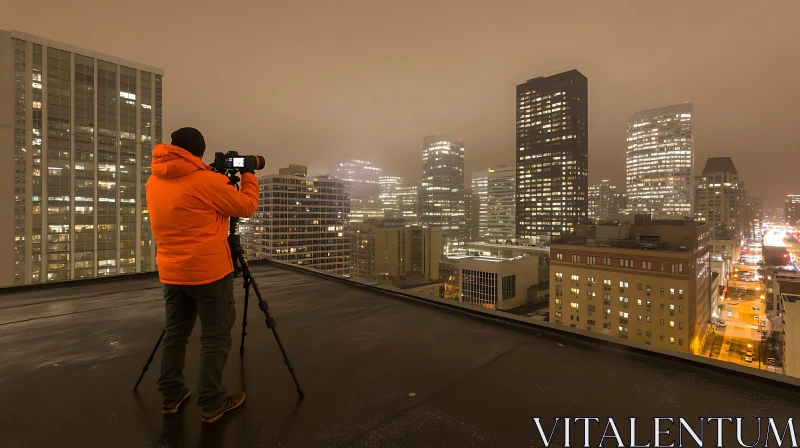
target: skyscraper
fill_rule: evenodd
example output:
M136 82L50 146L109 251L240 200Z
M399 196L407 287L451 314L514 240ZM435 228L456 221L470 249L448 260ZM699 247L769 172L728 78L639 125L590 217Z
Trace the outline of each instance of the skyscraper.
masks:
M621 210L623 201L622 194L617 191L617 187L608 180L603 180L598 184L589 187L588 204L589 202L589 211L588 216L590 220L595 222L608 220L613 216L619 214Z
M800 194L788 194L784 203L784 218L790 225L795 226L800 222Z
M708 223L712 240L739 240L742 233L742 205L744 193L744 189L732 160L728 157L715 157L707 160L701 176L697 176L696 181L695 212L695 219Z
M348 222L351 223L358 223L376 219L384 219L384 210L379 199L376 197L371 198L350 198L350 210Z
M471 197L469 223L470 241L484 241L488 231L488 200L488 170L473 172L471 182Z
M146 203L145 185L150 173L152 147L162 140L162 70L153 67L15 31L0 31L0 129L0 151L9 157L0 166L0 177L7 185L2 188L0 230L5 239L1 245L0 286L14 285L148 271L155 270L155 255Z
M763 220L763 213L761 200L757 198L747 197L747 198L743 207L743 218L745 230L745 238L753 240L760 241L762 237L762 232L761 227Z
M488 171L487 194L487 220L485 241L505 243L510 240L514 240L516 236L516 170L514 166L502 165Z
M350 208L349 192L345 181L327 176L308 177L306 167L301 165L292 165L281 169L278 174L267 175L259 178L259 203L257 211L240 230L242 234L242 245L248 258L278 260L346 275L350 269L350 239L346 233Z
M478 230L479 220L478 203L477 199L473 193L471 188L467 188L465 192L466 222L466 242L474 242L479 241L479 234Z
M381 175L382 169L372 164L371 162L357 159L350 159L339 163L333 167L333 176L339 179L349 182L351 198L378 198L379 194L379 178Z
M547 77L538 77L516 87L516 123L517 160L516 213L516 232L518 239L538 235L556 236L574 230L575 226L587 220L588 164L588 82L586 77L576 70L566 72Z
M412 225L419 224L420 211L419 194L420 187L416 185L411 186L401 187L396 187L397 200L400 208L400 213L405 224Z
M692 206L693 194L692 183L694 170L692 125L693 107L691 103L686 103L631 114L629 119L627 143L627 193L628 207L635 213L647 213L662 215L692 216Z
M401 177L393 176L380 176L378 181L379 185L379 200L384 214L384 218L389 221L398 223L402 221L402 215L399 202L398 201L397 188L401 186L403 181Z
M431 227L440 227L445 253L462 248L465 242L466 234L466 222L464 172L464 146L462 142L454 140L442 134L425 136L423 143L423 153L422 184L420 193L421 213L420 221L424 225Z

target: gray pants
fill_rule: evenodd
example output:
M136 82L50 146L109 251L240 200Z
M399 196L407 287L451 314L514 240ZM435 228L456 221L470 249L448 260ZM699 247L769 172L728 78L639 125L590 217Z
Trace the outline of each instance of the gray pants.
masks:
M158 385L165 400L179 400L182 396L185 385L183 375L186 347L199 313L201 325L201 355L200 370L197 383L198 403L203 412L210 412L217 408L227 391L222 381L223 372L231 346L231 332L236 316L233 292L233 276L229 275L219 280L205 285L190 286L178 285L165 285L164 292L166 304L166 331L163 341L163 348L161 374Z

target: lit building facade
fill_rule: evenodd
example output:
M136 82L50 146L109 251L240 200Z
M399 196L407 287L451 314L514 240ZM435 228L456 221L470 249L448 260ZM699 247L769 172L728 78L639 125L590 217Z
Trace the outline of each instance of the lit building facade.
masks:
M649 221L649 216L637 222L588 226L579 230L579 236L551 245L550 288L550 322L662 348L667 348L695 354L712 328L711 291L711 272L709 262L709 233L705 224L691 221Z
M504 243L516 239L516 167L503 165L488 170L487 189L487 204L486 231L483 241Z
M411 225L419 224L420 209L419 192L420 188L419 186L413 185L414 186L398 187L396 189L396 193L398 204L400 208L400 212L404 223Z
M461 302L489 309L506 310L518 307L528 303L528 293L530 288L538 284L539 257L500 258L486 257L456 257L458 265L460 284L459 293Z
M577 69L551 76L534 78L516 87L516 153L517 157L516 196L516 236L521 239L544 234L551 237L574 230L575 226L587 221L588 197L588 80Z
M800 221L800 194L789 194L786 198L784 205L784 212L783 217L789 224L793 226L797 226Z
M327 176L307 177L306 166L293 165L275 174L259 177L259 203L257 211L240 230L242 234L242 245L248 258L277 260L345 275L350 275L350 240L347 234L350 205L348 182Z
M745 235L747 239L759 241L760 242L763 235L762 229L763 213L762 203L760 199L751 197L746 198L743 208L743 216Z
M731 158L727 157L708 158L701 176L696 177L695 214L695 219L708 223L712 240L740 240L742 233L742 206L744 195L744 188Z
M656 215L692 216L694 157L692 126L693 108L691 102L635 113L630 116L628 127L626 162L627 204L632 213L650 213Z
M146 203L145 185L150 174L152 147L162 140L162 70L157 68L18 32L0 31L0 103L6 106L0 112L0 150L10 158L2 166L6 172L0 176L7 185L3 189L1 231L6 238L0 247L5 253L0 271L0 286L5 286L151 271L155 269L155 252Z
M598 184L589 187L588 204L589 204L588 215L590 221L595 222L601 222L610 219L621 212L624 205L623 195L618 191L616 186L611 184L609 180L603 180Z
M350 229L351 247L351 274L353 278L358 278L386 282L402 277L411 275L421 277L429 281L436 281L439 277L438 270L442 247L440 230L436 228L427 228L419 226L381 226L379 221L375 220L352 224Z
M350 186L350 198L375 198L379 196L379 179L383 170L368 161L356 159L350 159L339 163L333 167L333 176L339 179L349 182Z
M444 251L446 253L460 250L464 245L466 237L466 215L464 167L464 146L462 142L450 138L444 135L432 135L424 138L423 151L422 183L420 193L421 212L420 221L422 225L441 228Z
M392 222L401 222L403 218L400 205L398 201L397 188L402 186L403 181L401 177L393 176L380 176L378 180L379 186L379 199L381 207L383 211L383 217Z
M384 210L381 202L379 198L375 197L376 198L350 198L350 206L349 223L356 223L374 219L384 219Z
M475 196L472 192L471 188L468 188L465 193L466 215L466 241L471 242L478 241L478 222L479 224L478 202Z
M472 174L471 184L468 222L469 241L484 241L488 231L488 209L489 205L488 190L488 171L479 171Z

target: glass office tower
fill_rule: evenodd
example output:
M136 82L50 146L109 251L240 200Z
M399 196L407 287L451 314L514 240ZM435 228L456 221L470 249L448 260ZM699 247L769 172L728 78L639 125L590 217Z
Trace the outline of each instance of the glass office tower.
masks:
M6 171L0 178L8 184L0 195L4 204L0 226L4 238L0 248L7 255L1 258L0 286L16 285L150 271L155 269L155 253L145 199L145 184L150 174L152 147L162 140L162 70L19 32L0 32L0 78L0 104L9 105L0 112L0 147L4 154L13 155L0 169Z
M694 170L692 125L693 107L691 103L686 103L631 114L629 119L627 143L627 194L628 206L632 212L660 215L692 216L692 202L694 194L692 183Z
M466 213L464 167L464 144L460 141L452 139L444 135L424 136L423 147L422 183L420 193L421 213L420 220L421 224L430 227L440 227L441 231L444 253L454 252L463 249L466 238Z

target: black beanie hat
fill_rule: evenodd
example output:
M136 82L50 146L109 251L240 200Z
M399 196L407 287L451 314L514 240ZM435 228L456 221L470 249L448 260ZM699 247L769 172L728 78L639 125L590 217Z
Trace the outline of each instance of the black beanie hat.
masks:
M207 146L206 145L203 136L197 129L189 127L185 127L174 131L171 135L172 140L171 144L184 149L201 159Z

